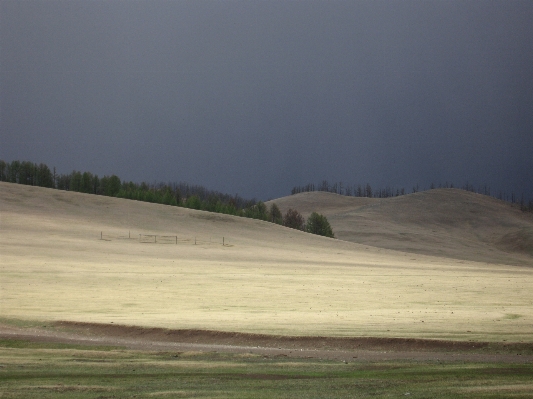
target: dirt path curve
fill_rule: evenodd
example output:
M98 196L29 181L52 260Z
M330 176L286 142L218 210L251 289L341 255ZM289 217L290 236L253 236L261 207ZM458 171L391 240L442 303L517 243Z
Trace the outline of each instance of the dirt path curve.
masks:
M42 327L23 328L0 323L0 339L5 339L98 346L114 346L137 350L147 351L184 352L188 351L234 353L251 353L270 358L309 358L356 362L398 360L447 362L511 363L516 364L533 363L533 343L491 343L383 338L293 337L197 330L174 330L105 324L69 322L55 322Z

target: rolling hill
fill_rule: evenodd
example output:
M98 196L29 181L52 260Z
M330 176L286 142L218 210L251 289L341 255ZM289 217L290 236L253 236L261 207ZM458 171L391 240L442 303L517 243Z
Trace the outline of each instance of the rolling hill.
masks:
M470 197L454 191L426 193L387 200L359 199L316 193L279 199L280 206L288 206L291 200L304 213L315 209L328 215L339 238L363 237L362 243L320 237L262 221L135 201L5 183L0 183L0 322L65 320L181 329L185 328L290 335L405 337L463 340L531 340L533 276L531 257L527 254L493 249L494 258L487 259L481 250L489 247L489 239L496 239L507 251L516 245L512 235L531 227L530 220L499 202L483 197L472 207ZM362 220L369 225L364 236L359 226ZM462 212L460 218L447 210ZM397 240L407 233L409 240ZM431 240L423 235L433 233Z
M289 208L297 209L306 217L313 211L323 214L328 218L337 238L352 242L413 253L441 256L459 259L489 262L533 265L533 214L522 212L512 204L482 195L457 189L436 189L402 196L383 199L348 197L326 192L306 192L267 202L268 206L274 201L284 213Z

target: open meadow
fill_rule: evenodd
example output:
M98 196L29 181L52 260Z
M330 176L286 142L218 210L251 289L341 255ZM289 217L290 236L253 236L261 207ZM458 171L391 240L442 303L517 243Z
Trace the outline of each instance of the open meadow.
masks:
M457 190L438 190L382 200L339 198L333 194L307 193L279 199L280 208L292 206L304 213L316 210L328 216L338 239L324 238L261 221L161 205L0 182L0 329L10 342L25 331L37 331L43 324L62 332L74 331L56 323L61 321L183 330L205 330L294 337L363 337L421 339L462 342L518 343L530 359L533 340L533 259L530 248L533 218L502 202ZM260 353L244 360L227 355L240 371L241 362L252 362L253 374L272 373L259 370L270 365ZM329 375L331 363L319 364L317 370L300 358L295 374ZM191 357L193 380L203 367L219 367L220 357ZM37 352L22 344L20 359L8 364L27 363L37 367ZM515 395L533 393L532 383L513 380ZM1 359L13 357L13 344L6 344ZM133 359L152 356L148 362L158 362L156 355L134 354ZM73 392L87 398L99 392L90 390ZM349 384L356 368L342 371ZM284 383L299 386L308 377ZM259 378L262 385L281 381ZM182 396L200 396L186 388ZM131 355L109 352L117 364L117 357ZM361 202L347 203L332 206L337 200ZM18 396L16 388L3 393ZM168 391L177 393L182 388L170 387ZM221 392L204 394L221 398ZM293 367L282 362L275 367ZM401 213L406 208L415 215ZM406 386L391 385L403 391ZM0 373L12 372L7 366ZM531 377L530 366L524 373ZM88 385L101 386L92 380ZM10 380L11 387L20 386Z

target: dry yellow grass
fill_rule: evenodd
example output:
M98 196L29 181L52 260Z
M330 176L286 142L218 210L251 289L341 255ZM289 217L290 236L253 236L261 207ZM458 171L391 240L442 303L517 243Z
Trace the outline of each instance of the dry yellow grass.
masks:
M294 335L381 336L487 340L532 341L533 321L533 269L524 254L522 266L438 257L397 251L315 236L264 222L167 206L4 183L0 183L0 315L5 318L36 320L69 320L178 328L193 328ZM140 243L136 238L140 234L178 235L178 245ZM133 239L118 238L130 232ZM102 230L109 240L99 240ZM222 246L222 236L229 245Z
M267 206L275 202L283 212L290 208L297 209L306 217L314 211L324 214L330 222L337 238L353 242L414 253L442 256L458 259L530 266L533 262L533 214L520 211L518 207L490 197L457 189L438 189L402 196L383 199L348 197L331 193L321 192L302 193L267 202Z

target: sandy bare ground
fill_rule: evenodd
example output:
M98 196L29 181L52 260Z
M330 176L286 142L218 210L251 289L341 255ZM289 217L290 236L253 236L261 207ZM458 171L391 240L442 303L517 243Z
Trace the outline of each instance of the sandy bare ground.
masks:
M465 342L432 340L386 338L294 337L198 330L173 330L158 328L147 328L106 324L65 322L56 322L43 327L22 328L0 323L0 339L14 339L35 342L74 344L92 346L109 346L146 351L165 351L177 357L182 352L250 353L274 358L279 357L336 360L347 362L381 361L394 360L450 362L484 362L522 364L533 363L533 344L527 343L496 344L485 342Z
M443 218L460 226L453 230L454 241L445 245L453 247L455 242L474 242L471 249L465 244L458 245L459 256L438 256L437 246L428 246L430 254L413 253L411 247L401 251L386 248L392 238L385 236L373 246L315 236L264 222L174 207L4 183L0 183L0 317L13 320L70 321L180 330L205 330L286 336L370 337L492 342L532 342L533 324L533 263L529 254L518 251L506 252L496 248L490 263L479 252L485 236L476 241L469 241L474 234L449 213L428 215L415 232L422 237L430 229L440 230ZM151 243L139 241L139 233L175 236L177 241ZM470 225L498 217L499 207L468 221ZM457 205L444 189L445 205L458 210L466 200L461 196ZM425 208L423 196L406 196L402 201L411 201L419 208ZM390 228L400 234L401 223L395 221ZM406 222L409 235L416 224ZM378 224L386 230L383 219ZM521 220L527 228L528 218Z

